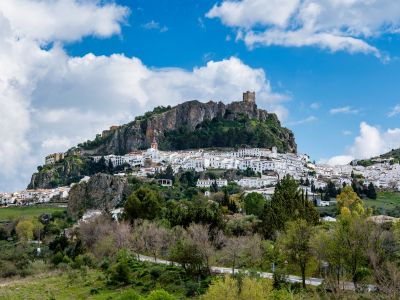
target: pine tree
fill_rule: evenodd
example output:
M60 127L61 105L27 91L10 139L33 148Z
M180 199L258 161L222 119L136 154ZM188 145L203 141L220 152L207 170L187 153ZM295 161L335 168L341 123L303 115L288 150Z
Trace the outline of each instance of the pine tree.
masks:
M266 238L273 238L276 232L283 229L286 222L299 219L303 219L312 224L317 224L319 221L319 215L312 202L309 201L303 198L298 184L291 176L287 175L276 185L274 194L269 202L266 203L263 213L261 217L262 221L262 229Z
M110 158L108 162L107 173L112 174L113 172L114 166L111 160Z
M214 193L218 192L219 188L216 181L214 180L210 187L210 191Z

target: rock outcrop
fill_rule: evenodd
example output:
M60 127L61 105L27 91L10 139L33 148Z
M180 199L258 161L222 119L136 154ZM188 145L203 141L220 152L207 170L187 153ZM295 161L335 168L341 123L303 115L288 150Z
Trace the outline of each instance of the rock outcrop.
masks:
M205 103L193 100L178 105L168 110L161 113L151 113L147 114L143 117L139 117L134 121L128 124L121 126L96 142L91 144L81 145L80 152L84 155L103 155L114 154L123 155L135 150L148 148L154 136L161 141L166 133L184 127L192 131L199 125L205 121L209 121L218 118L229 120L234 120L241 116L245 116L250 119L254 119L264 122L269 122L275 124L277 128L283 129L276 133L276 138L279 139L280 143L285 145L284 150L290 152L297 152L297 146L295 142L293 133L289 130L282 127L276 115L261 109L258 109L256 103L240 102L235 102L228 104L212 101ZM170 148L165 150L176 150Z
M69 192L68 203L68 212L70 216L76 217L88 209L110 210L123 202L130 193L127 179L122 177L99 173L93 176L86 182L82 182L73 186Z
M83 156L75 155L69 155L59 162L52 165L47 165L38 168L38 172L34 173L31 178L31 181L28 186L28 189L51 188L63 185L68 185L74 182L78 181L86 175L92 175L87 173L86 165L89 160L89 158Z

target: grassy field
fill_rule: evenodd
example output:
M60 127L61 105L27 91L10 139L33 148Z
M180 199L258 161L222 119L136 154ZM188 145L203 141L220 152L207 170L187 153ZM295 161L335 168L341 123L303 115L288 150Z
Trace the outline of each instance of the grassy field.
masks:
M0 222L14 219L22 217L33 217L38 216L44 213L48 213L61 212L65 210L65 208L50 206L43 206L39 205L37 206L15 207L4 207L6 208L1 207L0 210Z
M74 271L51 273L46 275L31 277L10 282L0 283L0 299L8 299L12 300L21 299L39 300L46 299L103 299L120 299L132 289L128 287L117 289L110 289L105 286L104 281L104 276L100 271L89 270L88 272Z
M385 214L392 215L396 217L400 216L400 203L400 193L396 192L379 192L376 200L368 199L364 199L364 202L367 207L370 207L374 209L375 214Z

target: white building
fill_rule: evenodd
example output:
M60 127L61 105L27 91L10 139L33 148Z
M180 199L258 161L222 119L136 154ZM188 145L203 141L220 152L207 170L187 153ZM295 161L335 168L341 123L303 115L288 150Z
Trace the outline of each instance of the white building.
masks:
M196 186L200 188L207 188L211 187L212 184L216 182L217 186L220 187L226 186L228 185L228 181L225 179L218 179L214 180L210 179L198 179Z

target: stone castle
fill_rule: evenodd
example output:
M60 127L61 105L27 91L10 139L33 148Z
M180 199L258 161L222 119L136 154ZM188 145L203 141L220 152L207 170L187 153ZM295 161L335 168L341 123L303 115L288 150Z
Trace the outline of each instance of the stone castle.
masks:
M255 104L256 100L255 92L253 92L247 91L243 93L243 102Z

